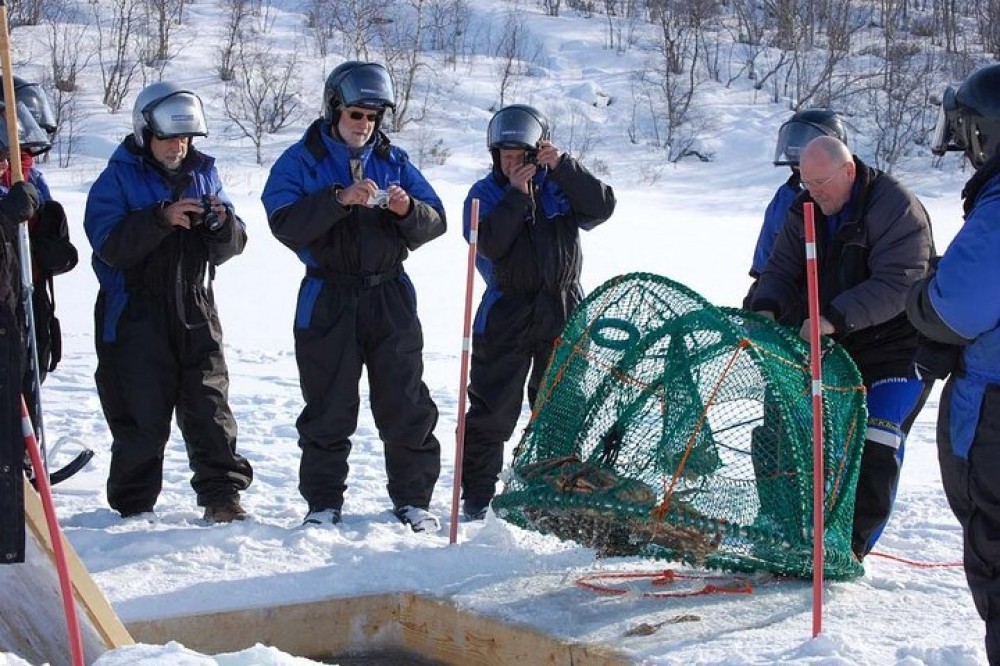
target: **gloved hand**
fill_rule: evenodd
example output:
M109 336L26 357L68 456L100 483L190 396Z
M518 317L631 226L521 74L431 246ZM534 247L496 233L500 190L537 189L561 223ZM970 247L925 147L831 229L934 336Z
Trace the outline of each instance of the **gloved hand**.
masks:
M961 356L963 347L959 345L953 345L922 338L916 352L914 359L914 369L918 378L923 380L944 379L951 373L961 371Z
M6 197L0 203L0 212L14 222L22 222L32 217L38 211L40 204L40 198L37 190L34 185L26 181L19 181L12 185Z

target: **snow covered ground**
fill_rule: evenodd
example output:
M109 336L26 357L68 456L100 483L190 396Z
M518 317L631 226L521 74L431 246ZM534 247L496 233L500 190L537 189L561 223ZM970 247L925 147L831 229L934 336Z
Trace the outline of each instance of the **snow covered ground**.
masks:
M519 529L491 516L483 523L461 523L457 545L448 544L448 525L437 535L415 535L390 516L380 441L364 397L341 526L302 529L305 506L297 491L298 452L294 422L302 406L290 332L295 296L302 270L296 258L270 235L259 197L268 169L254 165L248 144L225 138L216 87L205 65L212 57L199 40L167 67L166 76L199 89L209 107L211 136L197 145L218 158L225 185L251 235L246 252L220 268L215 287L227 343L232 405L240 427L239 449L253 464L257 478L242 499L252 518L244 523L207 526L195 504L182 443L175 433L167 450L164 485L153 521L120 519L106 504L103 489L110 458L110 440L94 385L93 302L97 291L81 221L87 190L116 144L131 129L127 112L86 118L81 156L70 169L42 166L54 194L66 207L82 259L78 269L56 281L57 301L64 332L64 361L43 388L49 446L62 445L56 461L82 444L97 451L89 468L55 489L63 529L123 621L387 592L411 591L443 596L475 611L527 624L568 640L609 645L647 664L876 664L968 666L985 663L981 628L959 567L923 567L875 556L866 561L866 576L854 582L827 584L823 634L811 639L811 588L808 583L754 579L752 595L646 599L639 588L626 596L601 596L573 584L591 572L652 572L679 565L636 558L596 560L591 550ZM770 166L777 128L791 113L740 88L707 87L702 94L715 131L707 139L714 161L666 164L662 152L627 141L625 104L596 108L572 98L583 88L622 97L627 92L627 71L641 65L635 57L604 52L601 23L569 16L546 19L532 7L524 10L532 31L544 37L544 75L523 81L518 99L548 111L570 106L589 117L596 137L590 156L609 166L604 178L614 186L619 202L614 218L585 237L584 287L589 291L614 275L636 271L660 273L687 285L719 305L738 305L750 281L746 275L765 205L788 171ZM443 199L450 218L449 233L412 254L406 266L416 286L425 339L426 381L441 413L437 434L444 447L443 470L431 508L445 519L450 513L467 247L460 233L461 209L467 190L489 164L484 139L495 70L486 63L440 71L456 83L449 102L434 105L421 125L452 152L445 165L424 165L424 173ZM961 534L941 492L934 441L937 391L912 430L896 511L876 551L927 563L959 563ZM950 158L939 171L925 155L908 161L897 175L920 196L933 218L938 246L943 249L961 223L959 193L966 177ZM235 655L203 656L173 645L123 648L103 656L100 666L171 664L280 665L311 663L261 646ZM340 59L302 67L316 109L325 75ZM220 28L213 0L190 5L202 32ZM303 130L306 121L274 138L264 153L272 159ZM391 139L409 149L420 131L416 125ZM857 154L869 159L867 140L860 132L851 136ZM625 635L642 623L661 626L651 635ZM483 0L472 3L482 21L493 5ZM0 666L24 663L15 656L0 654ZM14 34L14 46L25 59L32 55ZM670 623L681 614L697 616L695 621ZM279 23L302 19L282 13Z

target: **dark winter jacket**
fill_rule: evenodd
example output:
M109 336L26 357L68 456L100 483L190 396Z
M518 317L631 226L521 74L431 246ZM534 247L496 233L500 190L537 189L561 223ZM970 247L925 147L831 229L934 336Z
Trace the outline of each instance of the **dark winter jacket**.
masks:
M480 201L476 265L486 284L486 290L476 322L476 332L482 332L491 304L505 293L571 295L572 304L563 297L564 311L560 318L563 324L571 308L579 301L582 258L579 229L590 230L607 220L613 213L616 202L612 188L595 177L578 162L564 154L553 171L541 167L532 181L534 197L513 188L497 168L473 186L465 202L463 230L468 241L470 232L472 199Z
M117 322L133 294L141 293L151 298L164 298L175 308L182 323L196 325L209 320L215 307L203 292L207 272L214 273L214 267L243 252L247 238L243 221L235 215L230 201L225 194L213 159L191 147L178 174L171 174L162 169L149 153L138 147L130 134L116 150L105 169L90 188L83 225L94 251L92 262L104 301L104 318L99 324L103 342L115 342ZM163 206L183 198L200 198L206 194L215 195L229 207L228 222L218 231L210 232L202 224L188 229L170 226L162 213Z
M20 264L18 260L18 223L33 216L39 205L38 192L32 184L17 184L0 202L0 564L9 564L24 561L24 528L23 489L25 448L20 425L20 395L24 370L25 334L23 310L21 304Z
M978 426L983 423L980 412L986 390L1000 391L1000 287L1000 207L1000 158L995 158L976 173L979 182L975 188L966 187L967 219L942 257L933 276L914 287L908 306L909 317L923 334L938 342L961 346L961 371L954 375L949 426L952 447L956 456L967 459Z
M817 259L819 270L820 311L835 328L833 338L843 345L855 361L866 383L882 378L913 376L912 363L917 344L917 332L904 313L909 288L926 274L933 247L929 216L917 198L889 175L869 167L855 157L857 173L850 199L841 211L829 219L814 205L817 239ZM804 303L806 286L803 204L812 200L808 191L801 193L793 204L754 294L752 309L774 311L782 323L799 327L807 315L799 308L794 308L794 321L786 304Z

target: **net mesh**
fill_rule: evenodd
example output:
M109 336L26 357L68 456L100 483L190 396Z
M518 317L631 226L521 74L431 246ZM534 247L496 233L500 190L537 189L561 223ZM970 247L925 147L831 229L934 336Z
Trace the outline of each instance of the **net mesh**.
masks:
M515 453L504 491L493 500L498 515L514 524L593 547L600 556L640 555L731 571L764 571L811 578L813 565L812 386L807 347L794 331L748 311L713 306L693 291L660 275L638 273L616 277L593 292L575 311L553 353L530 420ZM849 355L834 344L823 355L825 539L824 577L848 580L864 573L850 546L855 491L867 416L862 381Z

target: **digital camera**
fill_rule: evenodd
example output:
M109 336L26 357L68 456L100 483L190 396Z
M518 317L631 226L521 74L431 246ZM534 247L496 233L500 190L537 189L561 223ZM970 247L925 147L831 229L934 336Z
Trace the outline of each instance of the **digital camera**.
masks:
M525 150L524 154L523 163L526 164L537 164L538 156L538 149L536 148Z
M387 208L389 203L389 196L386 190L378 190L370 196L367 203L370 206L382 208Z
M208 231L213 232L218 231L222 226L222 221L217 213L213 209L210 196L206 194L202 196L201 202L202 204L202 222Z

